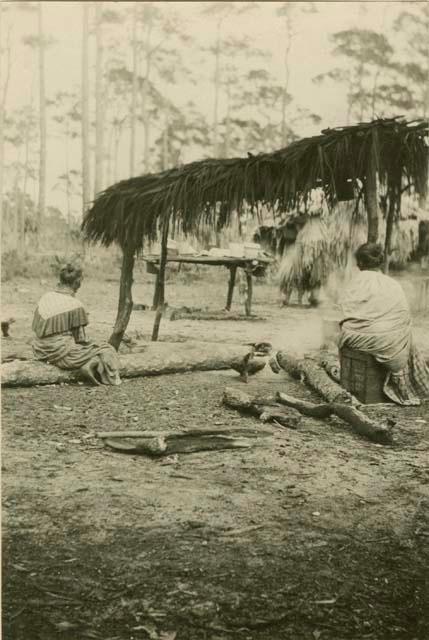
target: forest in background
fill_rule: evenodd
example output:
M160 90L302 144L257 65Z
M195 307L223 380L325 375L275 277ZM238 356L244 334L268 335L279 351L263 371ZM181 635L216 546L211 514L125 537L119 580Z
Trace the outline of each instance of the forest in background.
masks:
M70 3L79 18L80 32L73 34L79 43L79 81L70 81L68 90L58 90L48 69L64 44L47 25L51 2L8 2L0 4L0 191L2 218L2 250L22 255L30 251L67 250L80 243L79 225L83 214L97 192L120 179L164 169L201 158L240 156L274 150L302 137L304 131L318 132L327 125L318 110L319 96L331 90L336 105L343 105L343 119L336 126L384 116L403 115L410 119L428 116L429 95L429 5L425 2L384 3L382 29L370 29L372 3L357 3L348 28L328 33L330 65L322 72L311 77L313 89L307 104L300 102L292 92L290 74L299 75L301 67L293 51L314 25L327 30L326 3L201 2L197 3L103 2ZM276 46L281 49L281 66L274 65L272 49L257 47L250 36L236 25L267 20L268 13L278 28ZM210 25L207 38L188 18L189 4L201 23ZM33 81L25 86L19 69L23 54ZM22 98L16 101L17 88Z

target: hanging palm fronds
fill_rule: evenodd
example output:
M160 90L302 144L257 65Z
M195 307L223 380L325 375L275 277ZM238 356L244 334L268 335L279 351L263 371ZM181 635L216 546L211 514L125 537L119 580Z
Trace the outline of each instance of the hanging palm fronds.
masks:
M278 274L279 286L287 301L294 290L298 292L300 301L304 293L309 293L321 287L324 283L329 273L330 266L329 249L330 244L327 226L321 216L312 216L298 234L295 244L291 248L285 255L281 261Z
M109 245L116 242L122 245L133 243L137 250L142 248L144 238L154 238L162 218L173 214L184 233L194 232L202 223L225 226L229 224L234 211L241 212L244 206L254 208L262 204L288 211L304 208L314 189L321 188L329 208L345 197L350 197L358 182L363 183L370 167L377 166L379 183L386 188L386 200L392 200L399 211L403 181L418 195L426 196L428 175L428 122L422 120L409 123L399 118L390 118L341 128L324 130L320 135L299 140L279 151L243 158L202 160L156 174L150 174L121 181L99 194L83 220L83 230L87 239Z
M411 258L412 254L416 252L418 245L418 221L414 220L406 220L404 221L400 221L394 226L391 243L391 251L390 266L395 269L399 270L404 269Z
M326 217L329 239L329 254L331 262L330 270L341 269L345 269L348 265L353 254L360 245L366 242L367 232L367 224L366 217L361 207L357 209L346 203L339 203L335 208L330 216Z

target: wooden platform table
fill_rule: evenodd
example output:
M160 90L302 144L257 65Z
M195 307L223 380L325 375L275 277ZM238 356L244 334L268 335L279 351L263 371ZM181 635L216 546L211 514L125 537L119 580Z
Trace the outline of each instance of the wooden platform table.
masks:
M230 311L232 303L237 271L238 268L243 269L246 277L246 294L244 304L246 316L250 316L251 312L253 293L253 279L254 275L267 267L273 260L262 256L255 258L219 257L211 256L167 256L167 263L171 262L222 267L229 269L229 276L226 303L225 310ZM157 274L153 303L154 310L158 307L158 293L159 289L158 284L160 256L147 256L142 258L150 267L150 271Z

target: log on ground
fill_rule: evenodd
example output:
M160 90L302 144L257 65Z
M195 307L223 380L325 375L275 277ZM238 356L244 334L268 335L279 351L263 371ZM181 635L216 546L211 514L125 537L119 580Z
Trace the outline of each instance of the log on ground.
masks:
M106 446L120 452L132 454L142 454L156 457L182 453L192 453L202 451L208 451L234 449L246 449L258 445L256 438L273 435L267 431L258 433L247 429L233 429L229 430L223 429L199 429L194 430L187 430L178 433L146 432L142 431L104 432L97 435L104 440Z
M307 385L319 394L323 398L330 403L335 402L346 404L359 404L357 400L347 391L331 379L327 372L313 360L309 358L299 359L295 356L284 351L278 351L274 359L278 365L290 375L296 379L304 379Z
M227 370L232 368L241 374L252 361L253 350L247 346L199 342L173 343L161 342L163 343L148 343L141 351L120 356L121 367L120 374L122 378L142 377L196 371ZM54 366L36 361L16 361L3 363L1 367L1 384L5 387L16 387L42 385L75 382L82 379L78 371L64 371Z
M297 410L304 415L315 418L324 419L334 415L338 417L349 424L356 433L370 440L379 444L393 444L393 436L390 427L387 425L380 424L371 419L361 411L350 405L338 403L316 404L298 399L286 394L279 392L276 397L280 403Z
M228 407L239 411L242 413L257 417L263 422L270 422L294 429L298 427L301 421L300 413L296 410L292 409L288 409L277 402L274 397L265 398L257 397L252 398L251 396L241 391L234 388L228 388L224 391L223 398L223 404Z

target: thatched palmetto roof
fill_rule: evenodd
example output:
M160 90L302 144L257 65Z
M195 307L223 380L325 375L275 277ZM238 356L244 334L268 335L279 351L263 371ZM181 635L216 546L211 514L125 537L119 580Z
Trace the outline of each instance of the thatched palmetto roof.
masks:
M284 211L295 209L309 198L313 189L319 187L323 189L329 204L334 205L346 181L363 181L370 167L376 167L380 183L386 186L388 198L399 200L404 183L418 194L425 195L427 191L428 171L428 148L429 122L422 120L407 122L399 117L321 131L320 135L299 140L278 151L242 158L201 160L155 174L149 174L120 181L99 194L84 219L83 230L87 239L109 245L114 242L124 245L133 241L137 250L142 248L144 238L155 238L160 220L171 215L186 233L195 231L202 222L215 222L221 226L228 223L233 212L240 211L244 204L252 206L261 203L277 206Z

